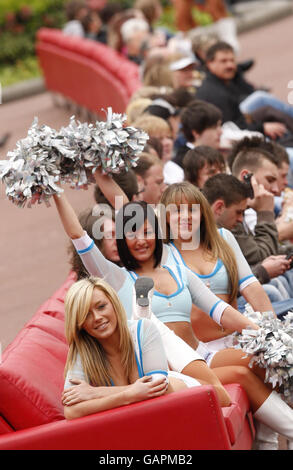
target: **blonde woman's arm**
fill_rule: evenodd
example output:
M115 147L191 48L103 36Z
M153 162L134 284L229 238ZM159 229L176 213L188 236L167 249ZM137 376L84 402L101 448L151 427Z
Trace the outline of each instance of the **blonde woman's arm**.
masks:
M107 396L88 400L69 406L64 405L64 417L69 420L114 408L160 396L166 392L166 383L164 379L152 381L151 377L142 377L132 384L124 387L108 387L109 392Z

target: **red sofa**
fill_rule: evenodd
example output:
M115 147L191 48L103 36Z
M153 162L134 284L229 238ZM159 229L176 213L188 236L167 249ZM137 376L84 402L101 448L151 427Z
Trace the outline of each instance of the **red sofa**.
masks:
M250 449L255 435L247 397L240 385L234 384L226 386L234 402L230 407L221 408L212 386L204 386L115 409L70 421L64 419L60 397L63 386L63 373L67 352L67 346L64 335L64 297L67 290L74 280L74 276L70 274L65 282L55 294L44 303L4 352L0 366L0 449L13 450L21 449L66 450L80 449L105 450L129 450L138 449L143 450ZM163 422L163 433L162 427L157 424Z
M37 36L36 51L47 89L52 92L58 93L80 106L100 115L102 109L107 109L110 105L115 113L124 113L132 95L141 85L138 66L107 46L92 40L64 35L62 31L49 28L41 28L38 32Z

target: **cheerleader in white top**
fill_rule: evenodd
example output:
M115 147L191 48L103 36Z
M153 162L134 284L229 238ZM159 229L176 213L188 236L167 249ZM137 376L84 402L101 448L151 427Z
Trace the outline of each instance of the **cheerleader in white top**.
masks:
M65 301L65 322L66 336L69 346L69 350L65 370L66 376L62 400L64 405L64 414L67 419L72 419L116 407L156 397L186 388L201 385L198 381L182 374L173 374L168 371L168 365L160 334L152 321L148 319L128 320L124 309L116 293L109 284L99 278L90 277L81 280L72 285L67 294Z

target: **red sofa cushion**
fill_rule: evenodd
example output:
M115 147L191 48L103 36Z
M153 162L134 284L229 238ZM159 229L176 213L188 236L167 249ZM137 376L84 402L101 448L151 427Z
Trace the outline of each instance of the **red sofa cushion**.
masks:
M38 32L36 50L44 76L47 88L52 91L59 93L90 110L100 115L102 109L112 106L114 112L124 112L131 96L141 85L138 66L107 46L88 39L66 36L60 30L41 28Z
M242 387L238 384L230 384L225 386L225 388L229 394L231 398L233 406L227 407L222 408L223 415L230 439L232 446L236 442L243 430L243 424L246 416L249 414L250 406L248 398ZM248 417L249 422L251 422L249 415Z
M39 316L35 315L4 352L0 366L0 413L14 429L22 429L58 420L64 419L61 397L64 381L63 373L67 355L68 347L64 338L64 322L49 315L40 314Z

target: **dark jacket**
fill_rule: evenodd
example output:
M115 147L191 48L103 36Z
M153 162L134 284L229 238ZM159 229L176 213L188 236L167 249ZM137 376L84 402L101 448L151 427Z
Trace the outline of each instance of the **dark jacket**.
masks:
M270 278L266 270L261 264L266 258L272 255L286 254L288 251L292 250L292 244L283 246L279 243L277 226L276 226L274 218L274 213L269 211L261 211L257 213L257 222L254 230L254 234L250 231L247 232L244 227L243 223L239 223L232 231L244 255L254 274L262 285L263 284L269 282Z
M263 132L263 126L262 122L256 122L248 123L245 117L240 110L239 105L241 101L254 91L252 86L247 82L242 79L236 79L227 83L220 79L215 75L208 71L202 84L197 91L196 96L197 99L203 100L213 104L221 110L223 115L223 122L232 121L241 129L247 129L255 131Z

